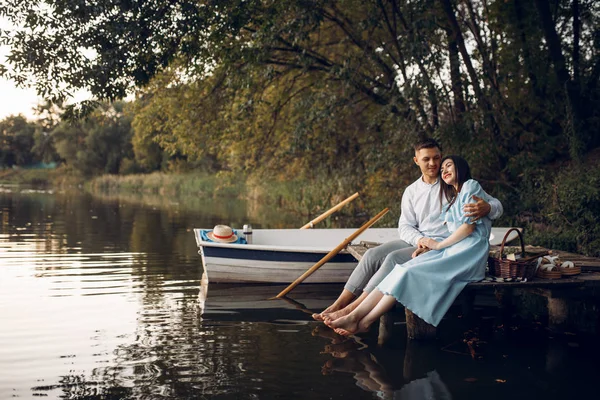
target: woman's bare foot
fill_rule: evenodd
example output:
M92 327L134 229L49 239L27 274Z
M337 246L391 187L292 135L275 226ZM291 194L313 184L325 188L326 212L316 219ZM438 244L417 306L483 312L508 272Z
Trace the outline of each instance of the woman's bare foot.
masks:
M324 319L326 318L334 321L351 313L356 307L352 307L353 303L351 303L351 304L337 311L329 313L323 315Z
M352 315L348 315L334 320L326 317L324 321L325 325L326 325L335 330L337 328L342 328L348 330L354 330L357 328L358 322Z
M344 336L349 336L358 333L367 332L370 326L362 324L362 320L357 320L356 317L351 314L334 320L327 318L325 319L324 323L331 328L337 333Z
M369 331L369 326L363 326L359 323L360 324L356 324L355 328L346 329L344 328L334 328L334 332L335 332L340 335L345 336L349 336L360 333L367 332Z

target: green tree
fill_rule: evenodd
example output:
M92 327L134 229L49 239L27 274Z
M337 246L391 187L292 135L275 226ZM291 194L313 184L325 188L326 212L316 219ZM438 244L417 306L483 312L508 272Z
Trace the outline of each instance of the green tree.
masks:
M119 172L121 162L126 158L133 159L133 153L131 143L131 120L124 111L124 103L120 102L109 104L103 104L84 120L74 121L62 121L51 133L58 153L65 163L87 175L91 175L103 173L115 174Z
M54 104L47 101L38 105L35 110L36 118L35 124L36 128L34 136L34 145L32 150L38 159L47 163L60 161L60 157L57 152L54 143L54 139L51 132L57 127L61 120L61 116L64 111L61 104Z
M547 154L546 144L559 135L570 138L560 155L581 153L581 149L597 143L597 90L600 65L597 42L599 5L591 0L554 0L532 4L524 1L430 0L415 2L339 0L236 1L98 0L86 1L62 0L25 2L2 0L0 10L18 29L1 33L4 41L12 45L7 76L25 84L27 76L34 76L40 95L63 100L65 93L84 87L101 99L121 98L135 86L144 86L161 71L175 65L178 79L190 83L210 81L207 94L218 84L240 99L239 107L249 106L243 100L266 92L278 99L267 104L274 120L281 121L278 114L286 112L283 90L289 90L291 81L309 85L316 96L336 95L328 110L328 119L340 121L348 104L369 104L379 110L362 114L371 130L358 135L368 137L390 121L395 128L384 133L410 143L416 135L434 135L445 138L451 148L471 148L473 157L487 149L488 156L477 161L482 170L503 172L501 179L508 185L520 173L529 154ZM302 107L304 97L297 95L289 100L300 116L298 120L303 125L312 117L309 103ZM174 134L169 140L172 145L191 148L186 138ZM533 96L538 107L522 107ZM268 131L275 123L257 127ZM339 129L334 136L345 135Z
M34 124L27 121L22 115L10 116L0 122L0 165L6 167L10 167L14 165L21 166L26 166L34 162L34 154L32 150L34 143L34 135L36 128Z

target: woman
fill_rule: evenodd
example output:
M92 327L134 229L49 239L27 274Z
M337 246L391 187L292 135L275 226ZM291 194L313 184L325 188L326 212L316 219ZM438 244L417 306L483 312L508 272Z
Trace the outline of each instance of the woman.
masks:
M437 326L458 295L469 282L483 280L485 273L485 267L489 251L489 239L491 227L491 221L487 216L472 223L469 217L464 217L462 210L464 204L469 202L473 194L488 201L487 196L477 181L471 179L469 164L462 158L457 156L447 156L441 162L441 194L447 202L443 207L440 217L448 226L451 236L439 242L430 238L426 240L425 247L414 252L423 254L402 265L398 265L356 309L346 316L335 320L326 319L325 323L340 334L347 335L367 331L370 325L399 302L428 323Z

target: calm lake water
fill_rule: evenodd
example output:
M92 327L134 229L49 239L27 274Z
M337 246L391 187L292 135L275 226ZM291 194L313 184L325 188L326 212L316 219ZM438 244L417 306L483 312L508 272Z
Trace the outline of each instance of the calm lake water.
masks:
M343 338L310 319L309 313L327 306L342 287L338 285L301 285L290 294L294 301L266 301L286 286L243 286L206 284L191 229L224 222L236 227L248 222L258 227L296 227L306 222L303 217L239 202L198 201L198 207L185 207L169 198L147 206L133 200L0 186L0 399L19 398L122 399L340 399L471 399L561 399L597 396L598 348L594 340L576 333L555 337L539 325L503 327L494 307L480 307L475 321L462 319L454 308L439 328L440 338L432 343L407 342L402 321L396 322L393 340L380 347L375 331L357 340ZM269 215L267 222L258 218Z

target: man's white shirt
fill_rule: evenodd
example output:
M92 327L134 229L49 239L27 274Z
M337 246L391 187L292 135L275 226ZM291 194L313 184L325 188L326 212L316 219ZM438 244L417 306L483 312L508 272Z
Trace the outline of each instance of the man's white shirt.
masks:
M416 247L419 240L423 237L428 237L438 240L442 240L450 234L445 224L439 218L443 206L447 204L446 198L440 198L440 190L439 177L434 184L425 183L421 177L406 188L402 197L401 206L401 213L398 228L400 239ZM499 218L503 212L501 202L485 193L487 196L486 201L490 204L491 210L488 216L493 220Z

